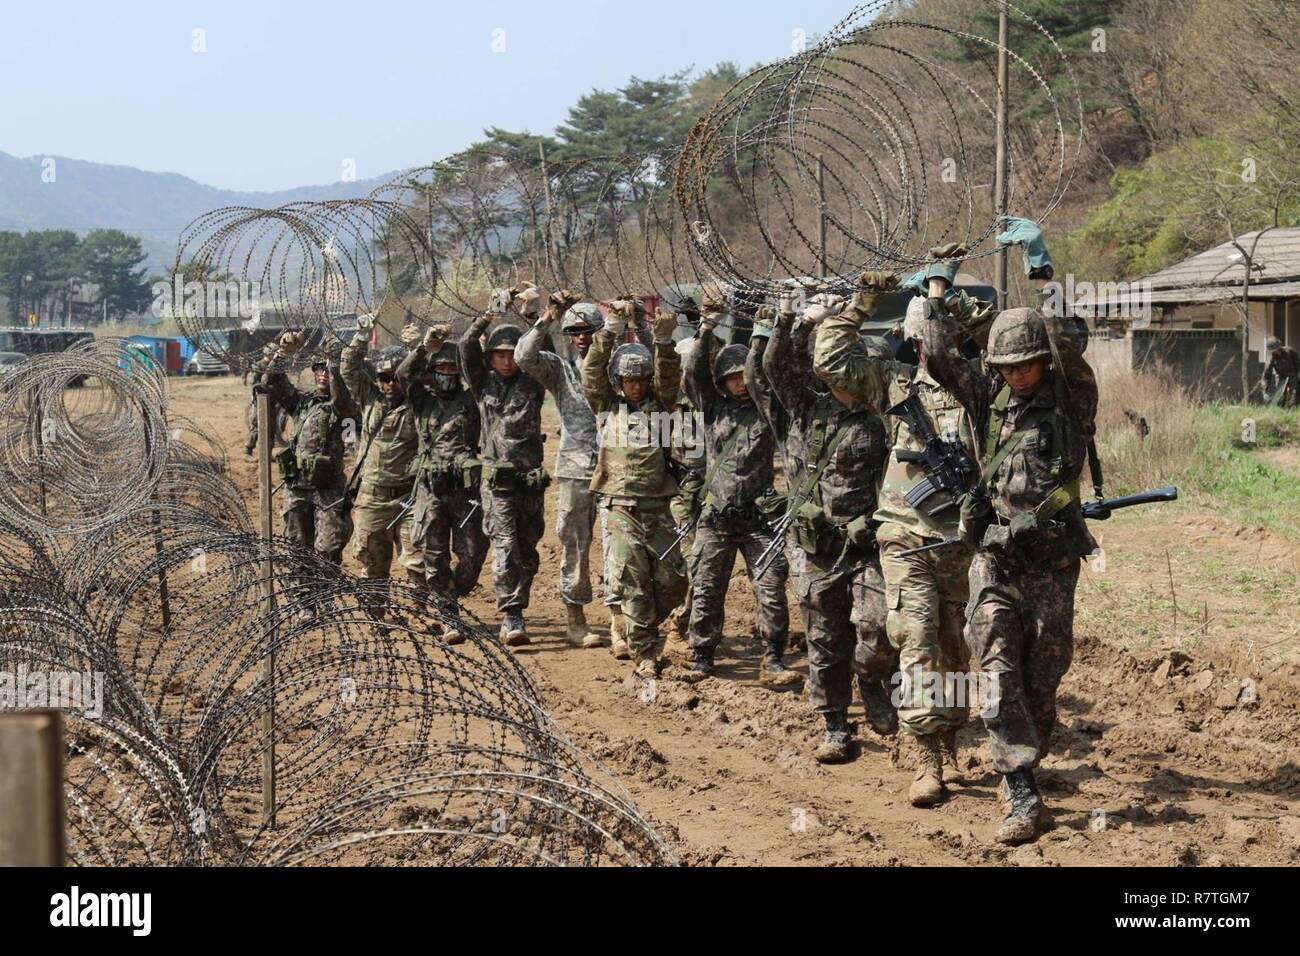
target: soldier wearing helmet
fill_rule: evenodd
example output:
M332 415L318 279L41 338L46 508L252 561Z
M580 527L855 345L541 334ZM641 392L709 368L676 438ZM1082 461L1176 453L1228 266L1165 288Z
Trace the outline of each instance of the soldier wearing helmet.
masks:
M451 609L477 585L489 549L480 512L480 413L472 396L463 386L459 372L459 351L455 342L447 341L451 328L438 324L423 332L413 324L403 330L403 342L412 349L398 368L398 379L406 390L414 414L420 445L413 467L415 482L411 535L424 557L425 585L445 609ZM453 612L444 623L443 641L452 646L465 640ZM458 561L452 570L453 553Z
M510 647L529 645L523 614L530 604L532 584L539 567L538 544L545 530L544 492L551 482L543 466L542 406L545 392L541 383L517 364L517 351L524 331L515 326L499 324L488 333L489 327L514 305L527 321L536 321L540 295L529 283L495 293L496 308L473 323L460 340L461 371L480 411L483 432L482 449L483 473L481 494L484 528L494 547L494 579L498 609L503 618L500 637Z
M664 422L671 421L680 387L681 363L672 341L677 322L676 314L662 310L653 323L653 350L638 342L620 345L630 322L639 321L638 303L630 298L611 303L605 327L597 333L582 366L582 384L599 426L600 444L591 489L598 497L608 538L606 577L620 606L624 631L638 678L654 679L661 670L663 641L658 629L681 600L686 590L685 567L676 540L669 507L678 486L667 465Z
M962 502L960 531L964 540L977 549L970 568L966 636L974 665L996 681L997 709L984 714L994 767L1003 777L1003 795L1009 809L995 836L1000 843L1022 843L1037 836L1043 807L1033 772L1047 752L1056 718L1056 691L1072 659L1074 598L1082 558L1096 549L1081 512L1080 478L1094 433L1098 394L1095 376L1085 359L1086 335L1075 320L1044 315L1035 309L1017 308L999 314L989 332L984 371L962 358L952 344L956 323L942 303L942 283L927 302L922 334L934 376L955 395L983 430L983 475L977 489Z
M354 551L368 580L389 579L394 552L412 584L424 585L423 556L411 533L411 514L407 503L414 487L411 469L420 445L413 411L397 373L406 351L398 347L385 348L377 357L371 372L366 362L374 326L374 316L358 317L357 332L351 344L341 353L340 373L362 416L359 471L360 482L353 515L355 527Z
M265 345L261 354L250 370L253 383L253 392L246 410L246 431L245 456L252 459L259 440L256 404L256 394L261 387L282 394L292 386L285 371L287 357L281 355L279 340ZM274 446L287 427L289 416L285 409L277 404L271 407L271 424ZM285 333L286 336L300 333Z
M567 638L573 643L589 648L607 647L608 639L590 630L584 609L594 601L589 556L596 517L595 497L591 490L598 449L596 422L581 382L581 364L604 322L598 305L579 302L577 295L564 290L551 295L544 314L520 341L516 356L519 365L554 395L561 422L560 446L556 464L556 477L559 488L556 510L556 529L561 545L560 592L567 614ZM557 320L571 347L570 357L562 357L544 347Z
M283 518L286 537L303 548L313 549L326 561L341 566L343 552L352 534L351 511L338 503L345 498L347 482L344 467L344 435L347 428L355 429L359 414L341 377L337 353L311 363L315 386L310 392L297 389L282 372L268 377L266 386L277 409L293 417L297 426L285 454L278 458L285 488ZM285 333L270 364L277 370L302 348L303 333Z
M1266 344L1268 360L1264 373L1262 386L1265 399L1285 408L1294 408L1300 405L1300 354L1294 349L1283 345L1281 341L1272 337Z
M755 565L773 541L764 506L775 497L773 460L775 441L772 430L749 391L745 373L750 348L744 345L728 345L718 352L710 368L709 342L722 313L707 310L698 328L684 384L694 406L704 418L706 459L702 508L688 565L694 595L688 633L693 654L692 679L699 680L713 675L715 653L722 640L727 592L738 553L744 558L757 606L757 628L762 650L760 682L779 688L802 683L802 678L781 662L789 631L789 613L785 587L789 568L782 554L760 576Z

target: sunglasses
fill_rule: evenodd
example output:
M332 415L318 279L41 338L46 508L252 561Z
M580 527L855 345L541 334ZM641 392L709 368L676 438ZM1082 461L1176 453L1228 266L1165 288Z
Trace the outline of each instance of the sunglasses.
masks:
M377 377L378 382L382 384L390 384L396 382L396 376L390 373L380 373Z

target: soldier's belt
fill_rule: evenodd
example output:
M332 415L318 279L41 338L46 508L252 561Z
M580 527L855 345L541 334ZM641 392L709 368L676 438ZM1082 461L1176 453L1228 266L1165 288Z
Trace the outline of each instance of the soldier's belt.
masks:
M413 488L413 481L394 485L383 485L364 481L361 486L361 492L373 495L392 496L407 496Z
M656 513L669 511L670 505L669 500L664 498L637 498L604 496L604 504L611 509L619 509L643 513Z

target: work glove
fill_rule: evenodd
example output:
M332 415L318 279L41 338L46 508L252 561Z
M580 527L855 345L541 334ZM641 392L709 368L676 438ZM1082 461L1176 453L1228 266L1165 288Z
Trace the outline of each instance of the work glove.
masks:
M450 327L440 324L431 327L423 334L422 344L428 354L435 354L441 350L450 333Z
M373 331L375 320L373 315L360 315L356 321L356 325L358 332L369 333Z
M770 306L762 306L757 311L755 315L753 329L751 333L751 339L765 338L770 340L777 313Z
M653 323L653 339L656 345L672 345L674 334L678 324L676 313L660 308Z
M817 325L829 318L840 315L848 304L843 297L828 293L823 293L813 297L802 318L803 323L807 325Z
M408 349L414 349L421 341L423 334L418 326L413 322L407 324L402 330L399 337L402 345Z
M541 294L533 283L522 283L511 290L512 300L517 306L520 313L526 318L535 319L540 311Z
M505 315L508 311L513 299L511 291L507 289L496 289L491 293L488 310L489 314L496 315Z
M552 313L553 318L560 319L575 305L581 302L581 296L567 289L551 294L548 301L548 311Z
M610 302L604 328L617 338L621 338L625 332L629 322L635 313L635 304L629 300L621 299Z
M872 315L878 306L881 297L898 287L898 279L893 273L881 271L863 272L859 277L857 287L852 300L852 307L864 317Z
M287 357L291 357L297 354L304 345L306 336L301 332L286 332L279 338L279 349L280 353Z
M1003 246L1021 245L1026 276L1032 280L1051 280L1055 274L1051 258L1046 246L1040 226L1033 220L1004 216L998 219L1007 226L1007 230L997 237L997 241Z
M797 291L793 289L783 289L778 298L777 311L778 315L795 315L795 305L798 295Z
M922 294L928 294L929 279L940 278L944 279L950 288L954 285L959 264L958 260L965 257L969 252L964 245L955 242L930 249L930 256L937 261L926 268L924 277L925 287Z

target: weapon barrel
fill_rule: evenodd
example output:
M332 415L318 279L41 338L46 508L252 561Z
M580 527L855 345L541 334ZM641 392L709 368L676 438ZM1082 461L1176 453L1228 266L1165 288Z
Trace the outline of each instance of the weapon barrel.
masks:
M1092 503L1084 505L1083 510L1085 517L1109 516L1110 512L1154 503L1174 501L1179 500L1179 490L1175 487L1169 487L1098 503Z

